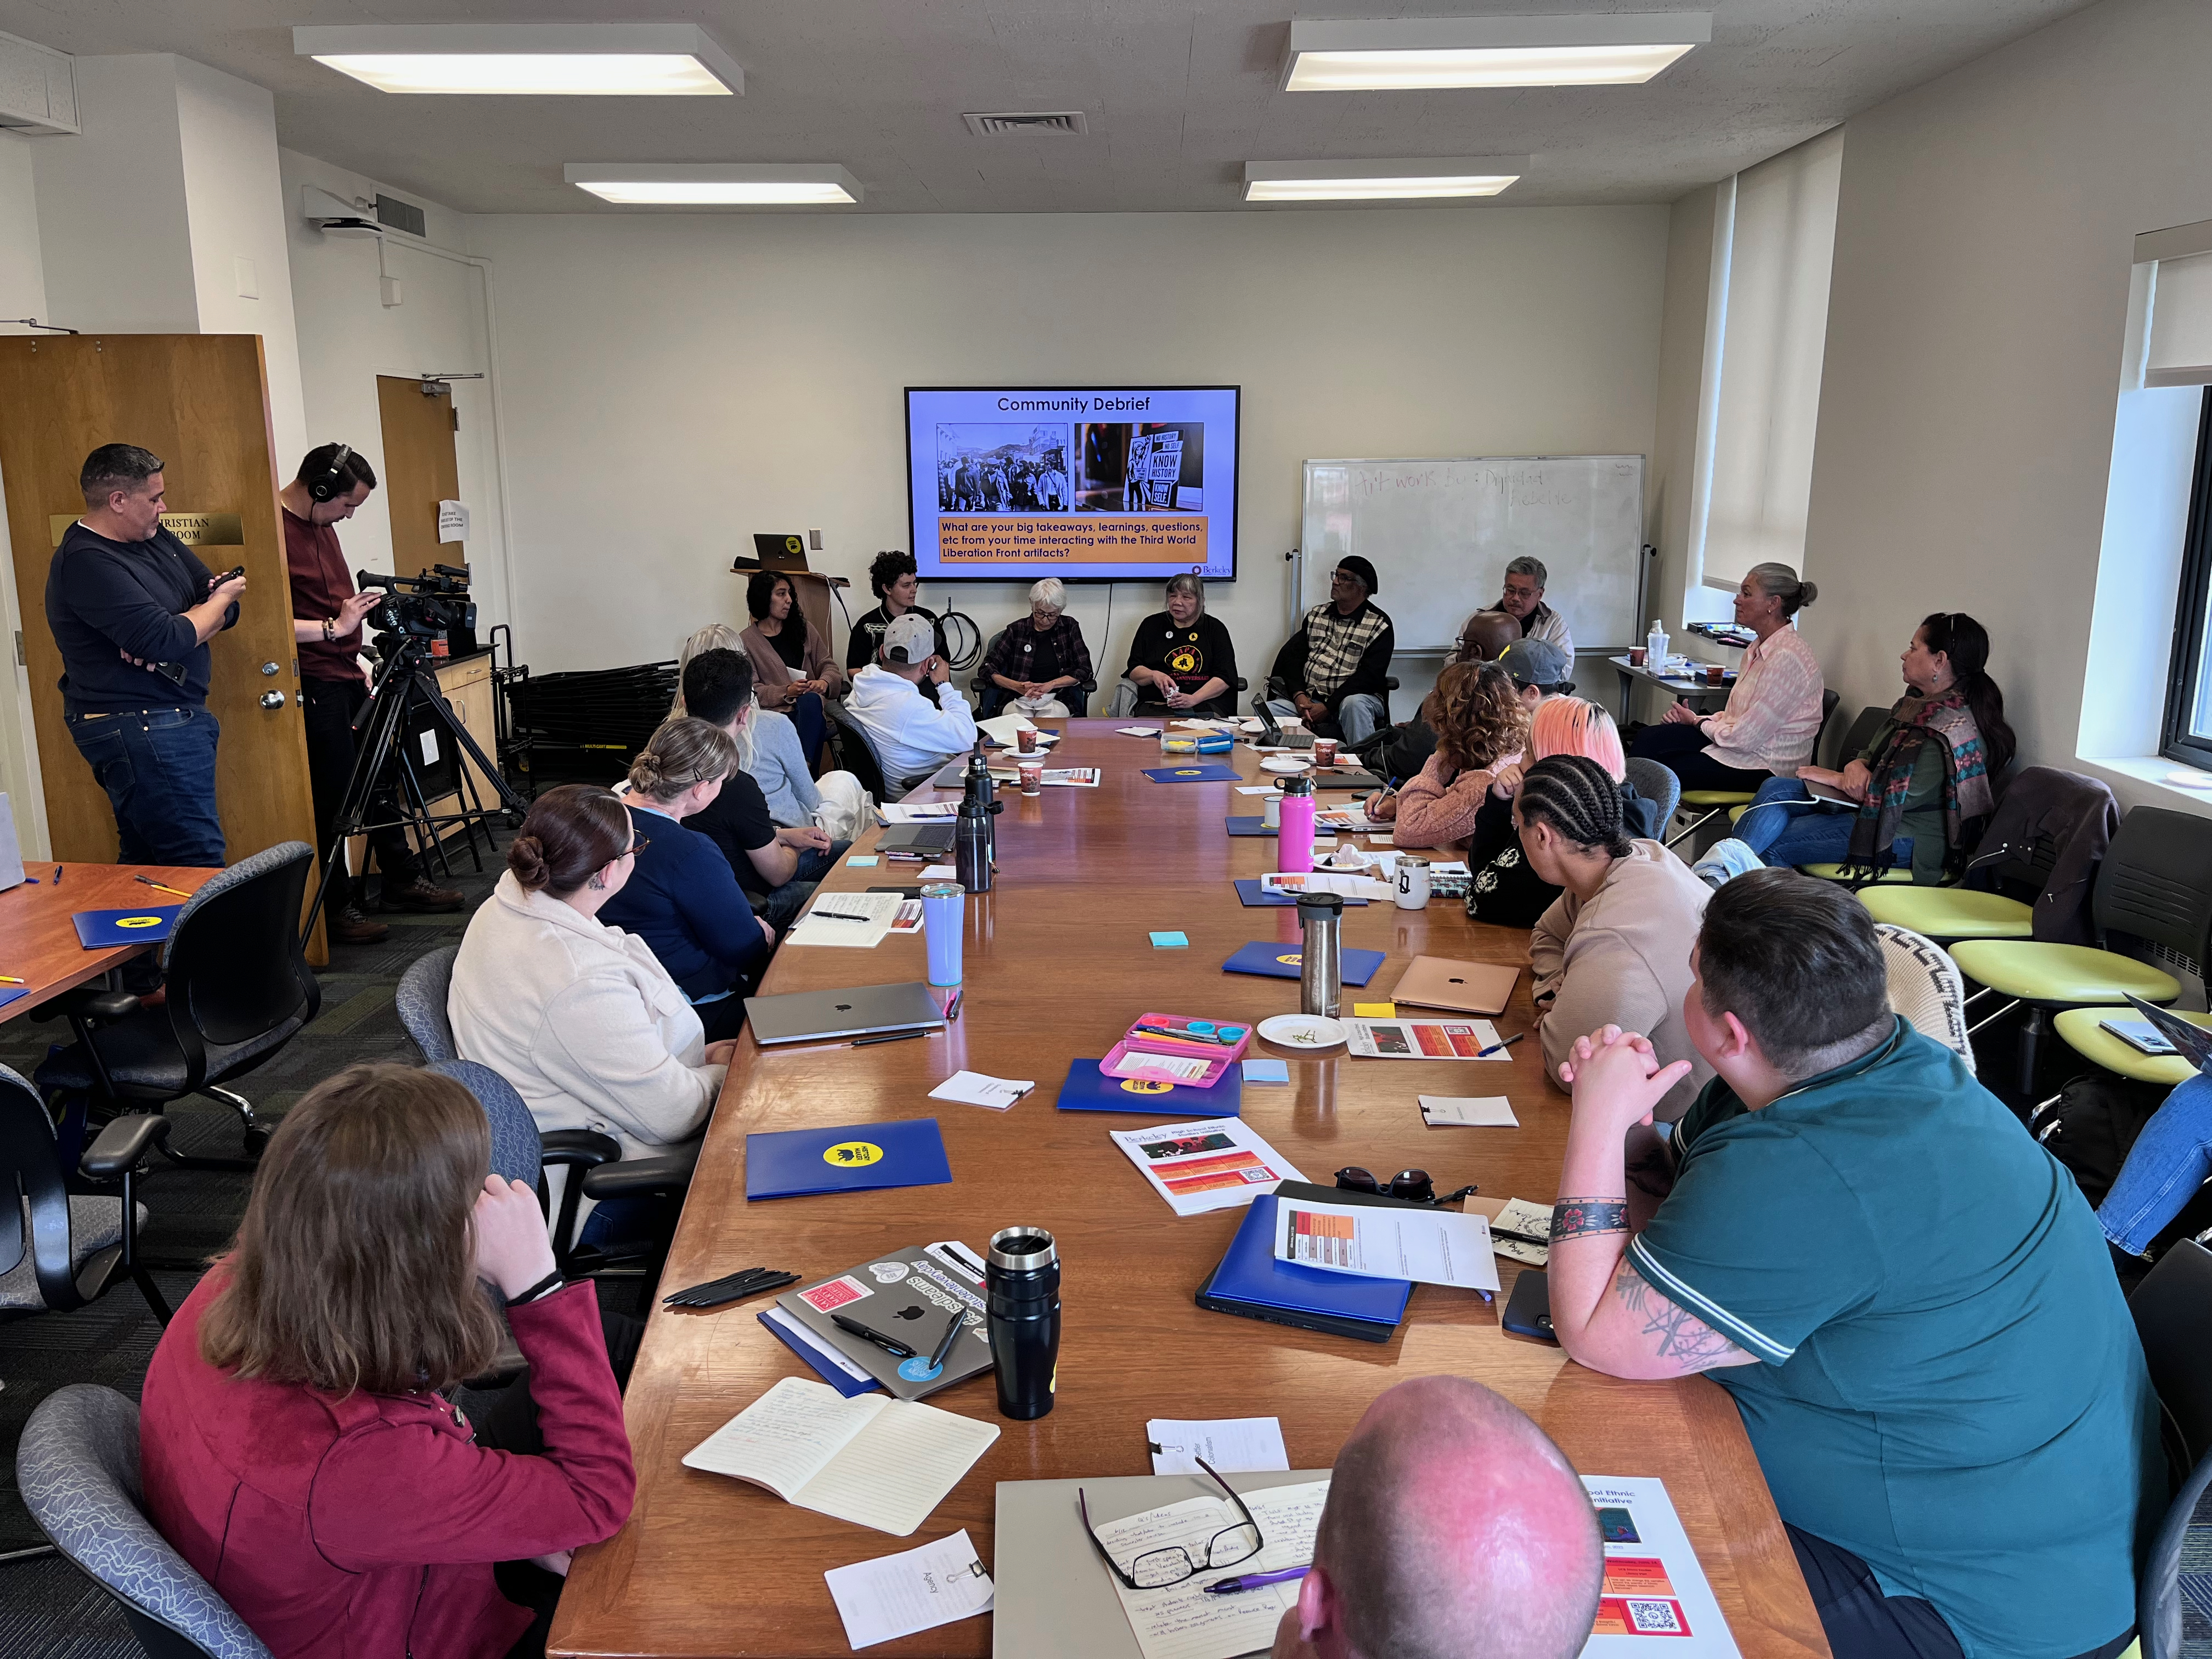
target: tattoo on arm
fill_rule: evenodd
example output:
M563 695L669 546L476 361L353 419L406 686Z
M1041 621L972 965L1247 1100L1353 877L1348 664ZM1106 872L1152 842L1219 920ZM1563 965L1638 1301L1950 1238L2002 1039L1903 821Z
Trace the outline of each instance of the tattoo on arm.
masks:
M1642 1334L1657 1339L1655 1354L1673 1363L1681 1374L1691 1374L1745 1358L1745 1350L1652 1288L1632 1267L1625 1261L1615 1275L1613 1292L1627 1311L1641 1322Z
M1629 1232L1627 1206L1625 1201L1589 1198L1567 1198L1559 1200L1554 1206L1550 1235L1553 1243L1587 1235Z

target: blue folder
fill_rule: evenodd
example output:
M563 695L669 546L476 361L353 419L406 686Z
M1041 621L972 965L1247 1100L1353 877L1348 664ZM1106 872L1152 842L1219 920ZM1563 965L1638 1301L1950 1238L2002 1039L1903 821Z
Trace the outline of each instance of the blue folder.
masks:
M1232 837L1278 837L1279 830L1266 827L1263 816L1259 815L1230 815L1224 819L1226 833Z
M1145 775L1155 781L1171 783L1239 781L1240 774L1231 766L1207 763L1180 767L1145 769Z
M880 1389L880 1385L872 1379L855 1379L836 1367L794 1338L789 1331L770 1320L764 1312L756 1316L766 1329L839 1393L848 1398Z
M1248 908L1278 908L1295 906L1297 901L1294 896L1267 893L1258 878L1236 878L1234 885L1242 903ZM1353 896L1342 899L1346 906L1365 906L1370 901L1364 898Z
M752 1200L838 1192L951 1183L951 1176L938 1121L933 1117L781 1132L749 1133L746 1138L746 1198Z
M1228 1250L1205 1290L1207 1296L1304 1315L1395 1327L1401 1322L1412 1287L1411 1282L1330 1272L1276 1261L1273 1249L1279 1195L1269 1193L1254 1197Z
M167 939L182 908L179 904L78 912L71 917L82 945L86 950L157 943Z
M1242 1076L1234 1065L1220 1081L1208 1088L1146 1079L1121 1079L1103 1074L1099 1059L1073 1059L1056 1103L1058 1109L1151 1114L1163 1120L1198 1120L1240 1116Z
M1243 946L1223 964L1223 971L1292 979L1301 976L1301 952L1296 944L1283 942L1251 942ZM1365 986L1385 959L1384 952L1346 948L1340 951L1342 983L1354 986Z

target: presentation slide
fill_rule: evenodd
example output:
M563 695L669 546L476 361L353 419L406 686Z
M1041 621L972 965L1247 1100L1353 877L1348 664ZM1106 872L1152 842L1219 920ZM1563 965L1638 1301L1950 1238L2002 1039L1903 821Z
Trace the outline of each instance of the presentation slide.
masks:
M1209 579L1235 576L1239 387L907 388L911 544L921 578L1031 581L1049 574L1065 580L1158 580L1194 568Z

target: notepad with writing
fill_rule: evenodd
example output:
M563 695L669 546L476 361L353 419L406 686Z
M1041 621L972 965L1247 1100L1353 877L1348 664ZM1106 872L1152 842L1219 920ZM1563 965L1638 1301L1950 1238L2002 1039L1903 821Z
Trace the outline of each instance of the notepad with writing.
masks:
M900 1537L913 1534L999 1436L998 1427L927 1406L871 1393L847 1400L824 1383L787 1376L682 1459L684 1466L757 1484L793 1504Z

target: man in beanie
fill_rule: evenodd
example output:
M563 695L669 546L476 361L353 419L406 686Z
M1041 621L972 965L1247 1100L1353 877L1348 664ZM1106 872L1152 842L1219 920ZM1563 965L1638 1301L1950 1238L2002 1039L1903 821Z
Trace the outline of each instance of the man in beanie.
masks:
M1373 567L1364 557L1348 556L1340 560L1333 574L1330 602L1311 608L1275 658L1266 691L1270 709L1279 716L1297 716L1325 735L1332 729L1352 747L1364 742L1386 719L1385 684L1395 642L1392 619L1370 599L1379 586Z
M935 649L933 623L911 608L890 621L884 629L878 659L857 671L842 713L847 722L859 729L876 757L890 796L902 795L920 778L933 773L945 760L972 748L977 738L973 714L957 690L948 684L948 666ZM921 688L925 680L934 687L939 702L933 707Z

